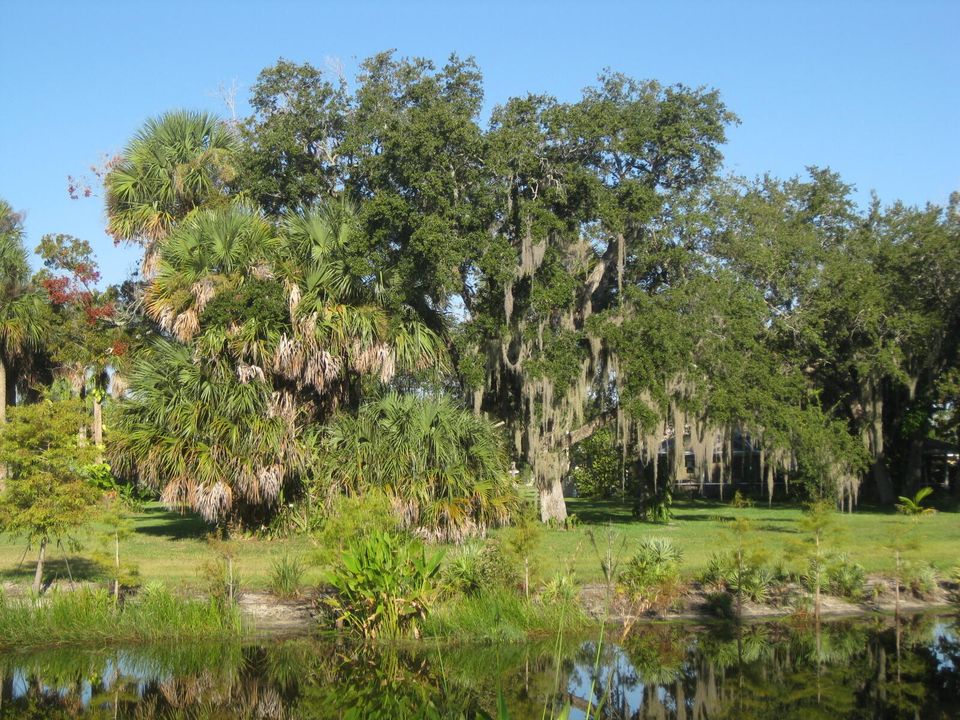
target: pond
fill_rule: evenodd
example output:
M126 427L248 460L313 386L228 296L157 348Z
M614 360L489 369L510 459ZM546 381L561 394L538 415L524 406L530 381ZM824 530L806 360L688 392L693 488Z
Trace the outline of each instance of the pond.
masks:
M638 626L626 640L553 638L531 643L494 646L442 645L430 642L401 647L369 647L317 638L277 638L244 645L146 646L97 650L60 648L27 653L5 653L0 660L0 718L557 718L567 709L570 717L711 720L717 718L918 718L960 718L960 620L953 616L922 615L902 619L874 618L824 623L819 631L805 623L761 623L742 626L665 624Z

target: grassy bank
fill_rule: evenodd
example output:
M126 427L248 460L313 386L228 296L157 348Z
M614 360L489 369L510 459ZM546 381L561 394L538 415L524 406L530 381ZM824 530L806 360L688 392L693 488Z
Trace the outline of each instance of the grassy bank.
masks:
M237 638L242 632L239 612L235 606L223 606L215 601L183 599L158 586L148 586L134 599L115 607L112 597L104 590L83 589L72 592L55 592L41 599L0 597L0 647L12 647L133 642L172 642Z
M759 506L737 509L722 503L678 501L674 505L675 519L667 526L634 521L628 507L615 502L597 502L569 499L569 509L581 522L572 530L544 529L531 552L530 564L535 580L543 581L572 567L578 583L598 583L602 577L601 566L591 546L590 533L600 538L610 530L626 541L627 556L642 537L659 536L670 538L683 552L683 574L693 577L705 568L712 553L731 542L724 522L738 516L750 520L754 542L766 549L772 561L783 559L790 570L793 563L787 551L802 535L800 523L804 511L796 506ZM122 541L121 556L138 567L142 582L162 581L169 587L203 589L205 567L218 553L205 539L210 529L199 517L170 512L153 503L135 517L132 535ZM892 573L895 564L893 553L885 548L896 525L906 519L891 512L863 508L852 514L836 516L838 535L833 550L846 554L870 573ZM238 539L231 542L234 566L242 587L261 590L268 587L274 562L285 556L309 558L318 550L311 539L299 537L285 540ZM917 549L910 551L915 560L930 563L944 572L957 564L957 549L960 545L960 516L955 512L943 512L918 520L910 533ZM24 554L24 542L0 535L0 582L30 583L35 553ZM109 575L93 559L102 529L93 526L79 535L83 550L67 555L75 579L103 581ZM46 580L67 579L67 567L60 549L51 549ZM311 563L302 581L313 585L321 579L321 570Z
M509 642L524 641L533 637L548 636L560 631L573 632L587 628L590 622L576 602L556 603L543 603L536 600L528 600L509 590L499 588L473 596L460 597L440 604L429 614L422 624L421 631L424 637L458 641L483 642Z

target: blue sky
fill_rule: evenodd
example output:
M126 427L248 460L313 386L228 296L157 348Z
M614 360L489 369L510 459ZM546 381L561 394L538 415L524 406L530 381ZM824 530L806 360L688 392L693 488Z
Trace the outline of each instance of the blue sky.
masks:
M83 173L105 153L118 151L147 117L178 107L226 112L216 90L236 82L241 101L260 70L278 58L341 65L350 77L361 59L388 48L442 62L451 52L475 56L484 74L488 109L512 95L542 91L570 101L606 66L638 78L716 87L743 124L731 130L725 153L727 171L751 176L767 172L784 177L803 172L805 165L829 165L857 188L862 201L873 188L884 201L945 204L951 192L960 189L960 1L918 0L911 2L620 2L342 2L141 2L8 0L0 17L0 196L27 213L26 225L31 249L45 232L67 232L92 241L108 282L120 282L139 261L135 250L115 248L104 232L103 204L97 199L70 201L65 177Z

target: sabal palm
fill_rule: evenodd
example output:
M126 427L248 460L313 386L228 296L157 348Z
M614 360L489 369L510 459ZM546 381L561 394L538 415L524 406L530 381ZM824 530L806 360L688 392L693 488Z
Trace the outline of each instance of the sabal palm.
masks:
M196 358L190 347L162 339L140 358L130 377L131 396L121 407L109 452L112 464L121 472L136 473L142 482L161 492L161 498L168 506L190 506L210 521L221 520L242 508L269 508L276 501L285 485L302 473L312 446L297 409L284 403L269 381L257 378L240 379L228 358Z
M515 507L517 496L507 469L505 449L491 422L459 407L445 397L420 397L392 393L361 406L358 414L341 413L327 429L318 474L320 489L329 493L360 493L373 487L381 488L388 493L406 525L432 538L458 541L469 535L482 534L489 527L505 522Z
M125 149L120 160L108 173L105 179L108 231L115 239L141 243L146 247L145 265L150 260L156 243L168 235L175 223L183 219L195 208L217 202L225 197L225 184L234 178L234 158L239 145L235 135L227 126L212 115L186 111L175 111L147 121Z
M347 252L352 232L357 232L356 211L348 202L330 204L286 217L283 228L284 252L277 270L287 289L294 334L284 340L277 357L277 369L290 377L299 375L321 390L334 379L350 373L378 375L382 382L388 382L397 370L412 370L444 363L445 351L442 338L408 307L387 302L378 277L363 274L354 267Z
M28 350L40 346L44 333L43 316L44 304L42 296L29 283L30 270L26 251L23 245L23 230L20 218L6 201L0 199L0 422L6 422L6 403L7 373L10 362Z
M258 324L258 317L244 317L239 303L234 303L233 313L218 315L219 324L214 322L201 323L201 318L210 303L220 298L231 299L246 284L272 280L271 264L281 244L272 227L254 209L234 203L228 207L198 211L186 219L176 228L159 249L156 273L145 292L144 302L147 313L166 331L172 333L182 342L190 342L199 332L210 333L206 344L245 334L241 326L249 323ZM223 349L222 344L210 348L214 354Z

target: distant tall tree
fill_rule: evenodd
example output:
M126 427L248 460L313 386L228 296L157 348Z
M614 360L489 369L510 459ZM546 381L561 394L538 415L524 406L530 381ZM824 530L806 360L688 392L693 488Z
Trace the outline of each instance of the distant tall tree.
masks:
M8 389L11 385L7 376L12 361L27 351L40 345L43 339L45 330L42 320L44 308L43 296L30 284L30 270L23 242L22 218L13 211L8 203L0 199L0 424L6 420L6 406L16 398L9 397Z
M82 397L90 399L92 406L91 436L95 445L103 445L103 405L111 376L123 371L127 361L128 337L117 317L117 289L100 290L97 286L100 276L89 242L64 234L50 234L43 236L37 250L46 268L37 275L38 284L46 290L51 307L47 353L54 364L54 373L69 380L71 385Z

